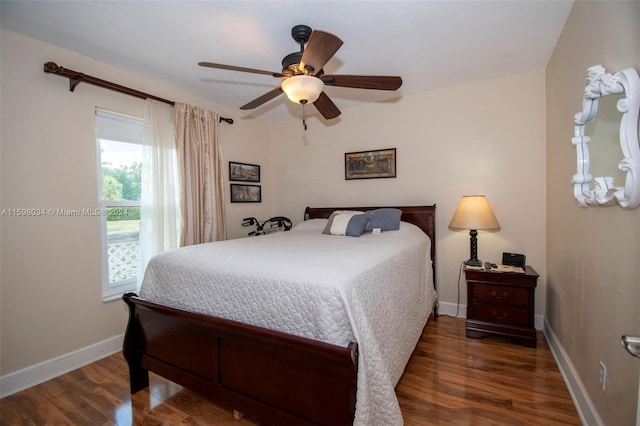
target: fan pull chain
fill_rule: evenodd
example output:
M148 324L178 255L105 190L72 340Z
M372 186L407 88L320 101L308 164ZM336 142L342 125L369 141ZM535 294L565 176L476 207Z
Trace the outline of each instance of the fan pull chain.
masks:
M304 129L305 131L307 130L306 117L306 108L307 100L301 100L300 103L302 104L303 112L303 116L302 120Z

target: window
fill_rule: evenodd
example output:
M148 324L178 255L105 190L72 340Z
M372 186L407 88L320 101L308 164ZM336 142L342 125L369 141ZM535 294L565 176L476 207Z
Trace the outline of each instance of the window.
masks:
M126 292L136 290L140 255L140 241L139 237L140 225L141 174L143 157L143 139L144 125L142 119L96 109L96 132L98 175L98 189L101 215L102 295L104 301L116 299Z

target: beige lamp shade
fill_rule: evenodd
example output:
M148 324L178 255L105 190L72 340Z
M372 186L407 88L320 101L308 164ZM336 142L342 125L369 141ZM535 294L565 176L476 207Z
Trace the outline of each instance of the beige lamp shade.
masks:
M470 195L468 196L463 196L455 212L449 225L449 228L454 229L485 230L500 230L500 225L485 195Z
M312 103L316 101L324 89L324 82L320 79L316 77L307 75L296 75L286 79L281 83L281 87L291 101L297 103L305 102Z

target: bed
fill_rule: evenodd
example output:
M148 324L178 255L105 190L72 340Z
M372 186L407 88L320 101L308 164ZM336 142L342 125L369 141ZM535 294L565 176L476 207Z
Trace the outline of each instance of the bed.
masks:
M435 205L402 207L402 222L399 230L364 234L359 238L323 235L321 231L333 212L339 210L371 211L377 207L305 208L305 221L287 232L178 249L154 258L147 269L140 296L130 293L123 296L130 313L123 349L129 368L131 392L135 393L149 386L149 371L208 396L222 405L256 419L263 424L298 425L402 424L402 419L394 389L430 314L437 318L437 301L435 297ZM226 255L244 260L239 272L221 258ZM395 240L404 234L414 247L400 247ZM403 291L385 290L385 286L397 280ZM399 317L403 324L386 323L386 317ZM352 267L351 263L373 265L362 270ZM326 249L316 241L322 237L329 244ZM374 241L389 248L373 250ZM297 248L293 251L288 244L292 238ZM309 253L303 250L308 244L314 247ZM409 269L408 276L395 277ZM337 285L344 279L350 286ZM390 252L388 259L380 253Z

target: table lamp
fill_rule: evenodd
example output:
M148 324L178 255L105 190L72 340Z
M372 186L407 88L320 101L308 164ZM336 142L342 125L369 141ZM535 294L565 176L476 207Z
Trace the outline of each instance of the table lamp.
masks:
M464 263L469 266L481 266L482 262L477 259L477 230L500 230L500 226L485 195L470 195L468 196L463 196L457 207L449 226L450 229L470 229L470 259Z

